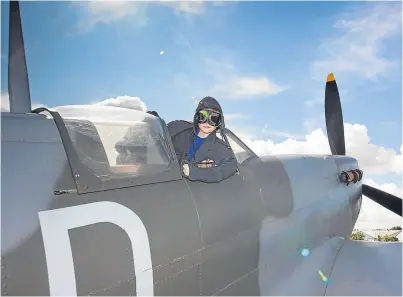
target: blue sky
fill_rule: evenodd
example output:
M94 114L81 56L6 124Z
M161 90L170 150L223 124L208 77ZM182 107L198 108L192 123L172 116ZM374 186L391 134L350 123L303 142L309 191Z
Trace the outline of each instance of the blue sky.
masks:
M358 160L365 165L382 153L381 147L401 155L402 63L401 4L388 2L210 2L206 3L152 2L120 2L22 2L21 7L32 97L34 102L51 106L71 104L84 104L124 95L141 98L149 109L156 110L167 120L191 117L197 100L210 94L220 101L226 114L230 114L228 126L253 139L268 139L274 143L280 143L294 137L300 140L317 128L325 129L323 98L326 75L330 72L335 73L341 95L345 123L362 125L368 132L351 128L352 140L347 140L347 152L351 146L351 155L358 157L361 153L374 152ZM2 93L7 93L8 4L2 1ZM388 165L382 164L372 170L379 183L390 181L401 186L401 175L390 169L396 161L389 155ZM311 140L309 148L317 149Z

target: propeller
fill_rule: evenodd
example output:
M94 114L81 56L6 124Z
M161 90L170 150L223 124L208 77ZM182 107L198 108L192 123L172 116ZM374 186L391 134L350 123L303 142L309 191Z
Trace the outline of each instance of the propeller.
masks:
M342 112L339 93L336 81L332 72L327 76L325 94L325 110L326 124L328 139L332 155L346 155L345 146L344 129ZM362 188L362 194L384 207L398 215L402 216L402 199L393 195L367 185L363 183Z
M345 155L345 144L344 131L343 118L341 106L340 98L337 85L333 74L332 73L327 76L325 95L325 107L326 123L328 138L330 146L331 152L334 155Z

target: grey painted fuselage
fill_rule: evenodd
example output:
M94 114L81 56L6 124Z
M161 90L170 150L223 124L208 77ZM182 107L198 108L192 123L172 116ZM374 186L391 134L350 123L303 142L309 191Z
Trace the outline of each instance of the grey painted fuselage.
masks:
M82 295L325 295L334 264L352 230L360 210L361 198L359 182L348 186L340 183L338 175L341 171L359 168L354 158L331 156L275 156L258 158L254 155L239 165L241 173L219 183L211 184L192 182L180 178L179 166L173 163L169 170L172 174L171 180L77 194L69 163L57 129L52 119L37 114L2 114L2 295L25 295L73 294ZM65 195L55 195L54 190L74 190ZM389 295L401 295L401 289L395 287ZM401 257L401 244L394 255ZM233 140L239 141L233 134L228 133ZM392 277L401 280L401 273ZM345 287L343 293L350 294Z

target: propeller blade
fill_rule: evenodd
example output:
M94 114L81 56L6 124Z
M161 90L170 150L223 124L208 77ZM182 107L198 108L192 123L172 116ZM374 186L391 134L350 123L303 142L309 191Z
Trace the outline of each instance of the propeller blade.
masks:
M344 131L343 118L338 88L333 74L331 72L327 77L325 93L325 112L326 124L328 139L331 151L333 155L345 155L345 146Z
M21 20L19 2L17 1L10 1L9 6L10 10L9 15L9 45L8 68L8 87L10 106L10 112L25 113L31 113L31 102L28 75L25 52Z
M400 216L402 216L402 199L400 199L400 198L372 187L365 184L363 184L362 187L362 194L386 208L391 211Z

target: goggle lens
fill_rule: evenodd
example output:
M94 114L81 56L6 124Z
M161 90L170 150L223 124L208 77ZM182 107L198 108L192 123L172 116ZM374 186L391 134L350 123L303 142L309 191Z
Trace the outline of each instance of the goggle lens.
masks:
M220 122L220 116L215 114L212 114L210 117L210 122L214 124L214 125L218 125Z
M203 123L208 122L210 125L215 127L219 125L220 123L221 118L219 113L212 111L204 110L200 110L199 113L198 121L199 123Z

